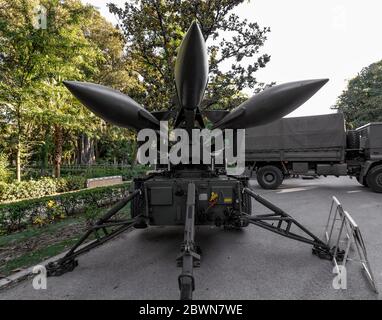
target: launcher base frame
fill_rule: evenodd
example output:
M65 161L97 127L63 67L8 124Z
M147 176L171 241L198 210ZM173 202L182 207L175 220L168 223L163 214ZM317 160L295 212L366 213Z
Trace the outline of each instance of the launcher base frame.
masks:
M280 235L294 240L312 245L312 253L316 255L321 259L332 260L335 254L337 260L342 261L345 252L335 247L332 248L326 243L320 239L305 227L288 214L281 209L259 195L249 188L244 188L242 193L246 193L256 201L272 211L273 213L262 215L253 215L249 216L244 213L243 212L242 219L248 223L262 228ZM290 231L293 226L302 231L304 235L300 235Z
M245 194L273 212L269 214L255 215L245 212L236 213L232 218L235 226L246 227L251 224L280 235L294 240L308 244L313 246L312 252L322 259L342 261L344 257L344 251L336 247L330 248L328 244L324 242L293 218L281 209L259 195L246 186L241 189L242 196ZM143 194L147 198L147 193L142 192L141 189L137 189L127 197L119 202L113 207L86 232L81 238L68 252L65 256L56 262L50 263L46 266L48 276L59 276L67 272L73 271L78 264L77 257L91 250L112 239L116 236L135 227L140 228L143 222L147 223L147 218L144 214L136 216L132 219L124 220L117 220L112 218L122 209L132 201ZM177 259L177 265L183 269L178 278L181 300L192 300L193 293L195 289L195 279L193 273L193 269L200 266L200 248L195 245L195 235L196 201L197 201L195 183L189 182L187 189L187 194L186 213L184 225L184 240L181 246L181 252ZM88 243L84 244L92 234L96 235L96 240ZM298 229L300 234L292 232L292 227ZM99 232L103 233L100 237Z

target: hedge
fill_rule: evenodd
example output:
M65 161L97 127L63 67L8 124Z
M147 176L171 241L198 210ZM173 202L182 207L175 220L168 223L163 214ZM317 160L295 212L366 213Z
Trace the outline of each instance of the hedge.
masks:
M95 178L107 176L112 176L121 175L123 178L123 180L131 180L131 178L144 173L149 169L147 166L140 165L130 166L99 165L91 165L87 166L83 165L75 165L71 166L61 166L61 177L74 176L81 176L85 178ZM26 167L23 172L23 179L39 179L42 174L40 168L32 166L30 167ZM46 171L46 173L52 172L53 168L49 167ZM13 176L15 175L15 170L16 169L12 168Z
M30 225L41 225L53 222L78 213L89 211L94 211L105 206L110 205L116 202L127 195L130 187L130 183L124 183L124 184L98 188L81 190L76 192L72 192L51 196L28 200L23 200L6 204L0 204L0 234L5 234L20 230Z
M28 198L33 198L45 196L54 194L82 189L85 187L86 178L79 176L68 176L68 177L56 179L56 178L45 177L38 180L33 180L18 182L8 183L4 183L0 182L0 202L18 200Z
M59 193L79 190L85 188L86 180L89 178L94 178L110 176L121 175L124 181L129 180L133 178L144 174L149 168L142 166L133 166L135 167L119 168L109 167L101 168L94 168L90 167L83 171L74 170L62 173L63 177L58 179L50 177L44 177L37 180L27 180L20 182L6 183L0 181L0 203L10 201L47 196Z
M75 168L77 167L69 168L71 167L61 169L61 176L70 176L74 175L79 176L79 175L87 178L96 178L110 176L118 176L118 175L122 176L123 180L130 180L134 177L144 174L148 169L148 167L137 165L133 167L114 167L112 166L108 167L104 167L90 166L86 168Z

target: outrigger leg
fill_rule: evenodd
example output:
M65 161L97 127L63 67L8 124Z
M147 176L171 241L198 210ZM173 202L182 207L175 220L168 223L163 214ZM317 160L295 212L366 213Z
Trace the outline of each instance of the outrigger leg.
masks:
M177 260L178 266L182 268L182 272L178 278L180 293L180 300L192 300L192 295L195 288L195 282L193 274L193 267L200 267L200 255L198 254L198 250L194 242L195 230L195 183L188 183L187 203L186 216L185 220L184 241L181 248L181 253Z
M331 248L324 242L303 226L293 218L282 210L270 202L248 188L242 190L265 207L274 212L270 214L258 215L250 215L243 214L242 219L246 222L260 227L270 231L292 239L312 245L312 253L323 259L332 260L335 254L337 260L342 261L345 251L334 248L336 247ZM303 236L295 233L291 231L292 226L293 226L306 234Z
M122 209L133 199L140 194L141 190L136 190L120 201L113 207L90 228L80 239L67 253L64 257L55 262L49 263L46 267L48 276L59 276L74 269L78 265L78 261L75 258L99 246L125 231L131 229L139 218L139 215L133 219L119 220L111 218L114 216ZM80 246L94 233L97 239L80 248ZM103 230L103 235L99 235L99 231Z

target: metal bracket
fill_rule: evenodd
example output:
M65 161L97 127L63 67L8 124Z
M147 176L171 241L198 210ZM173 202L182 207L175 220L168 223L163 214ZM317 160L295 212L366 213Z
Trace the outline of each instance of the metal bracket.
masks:
M140 216L133 218L135 219L121 220L110 219L114 216L122 209L133 199L140 194L141 190L136 190L124 199L120 201L113 207L90 228L79 240L66 254L64 257L55 262L52 262L46 265L47 273L48 276L59 276L74 269L78 265L78 261L75 258L93 249L110 240L121 233L133 227ZM80 247L93 233L97 239ZM98 233L99 230L102 230L104 234L101 237Z
M267 208L274 212L270 214L248 216L250 215L242 214L242 219L247 222L283 236L289 238L302 242L313 245L313 253L317 253L320 258L331 259L334 251L324 242L303 226L293 218L281 209L248 188L244 188L243 191ZM303 236L291 231L293 226L303 232L306 236ZM338 254L342 253L338 250Z

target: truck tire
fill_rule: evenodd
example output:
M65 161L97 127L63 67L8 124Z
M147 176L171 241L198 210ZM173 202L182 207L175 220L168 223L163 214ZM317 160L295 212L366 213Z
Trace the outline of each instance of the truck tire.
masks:
M362 182L361 181L360 177L357 177L357 181L365 187L369 187L367 181L365 180L367 180L365 176Z
M276 189L282 184L283 180L283 174L281 170L277 167L275 166L269 165L267 166L261 167L257 172L257 180L260 186L264 189Z
M347 133L347 149L359 149L360 147L360 137L359 132L358 132L354 130L349 130Z
M366 180L368 185L373 191L378 193L382 193L382 165L379 165L371 169L367 175Z

